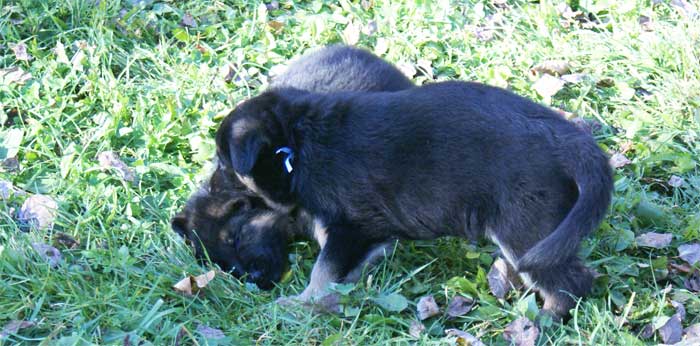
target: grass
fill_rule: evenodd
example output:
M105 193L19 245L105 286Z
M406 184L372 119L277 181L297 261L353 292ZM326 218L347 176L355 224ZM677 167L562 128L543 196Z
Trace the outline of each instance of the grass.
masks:
M505 326L519 316L537 313L531 292L511 292L503 302L489 295L486 276L495 247L486 243L471 244L455 239L400 244L393 258L372 271L345 296L345 313L337 316L282 309L273 302L277 297L301 291L306 283L317 248L306 241L292 244L292 272L278 288L266 293L221 273L196 299L175 293L170 286L189 274L198 275L211 268L199 266L183 242L169 229L169 220L205 176L214 150L213 135L218 122L236 103L264 88L269 70L312 47L356 38L360 27L358 44L401 66L417 68L416 81L462 79L494 84L602 124L596 138L608 153L625 151L631 163L616 170L615 198L607 220L583 245L582 256L600 274L591 297L581 301L568 324L543 328L538 345L651 345L661 342L658 332L646 339L640 333L648 323L660 324L673 313L672 299L685 303L684 327L700 322L700 297L686 289L677 246L700 239L700 22L668 1L581 1L570 5L592 20L566 20L557 10L558 2L508 1L505 9L489 1L340 1L331 6L319 1L280 1L278 6L252 1L190 1L0 0L0 68L18 67L32 75L25 83L0 83L0 159L16 156L20 169L0 168L0 178L27 192L50 195L60 206L53 230L28 230L16 218L26 194L0 200L0 324L19 319L36 324L0 340L1 345L170 345L287 344L328 345L443 344L455 341L445 337L444 328L459 328L477 336L487 344L509 345L502 336ZM442 307L457 293L479 298L477 307L465 316L450 320L441 315L424 321L426 332L416 339L408 333L419 297L431 293ZM567 85L550 98L536 93L530 67L546 60L568 60L573 72L585 74L583 81ZM81 241L76 249L61 248L63 263L54 269L33 250L31 243L50 243L58 231ZM99 169L97 153L115 150L138 177L134 183L124 181L115 172ZM635 245L634 236L651 231L674 234L671 245L658 250ZM408 298L409 308L397 313L374 302L393 293ZM11 47L24 42L32 60L18 60ZM207 338L200 325L222 330L225 339ZM651 32L640 26L640 15L651 19ZM668 183L673 175L682 179L682 185ZM20 142L14 151L10 138Z

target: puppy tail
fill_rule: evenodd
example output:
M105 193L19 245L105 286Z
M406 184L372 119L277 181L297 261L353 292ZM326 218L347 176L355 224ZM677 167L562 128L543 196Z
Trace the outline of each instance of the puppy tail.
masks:
M582 134L576 134L569 137L556 153L565 170L576 182L579 194L576 202L565 218L554 231L528 251L519 260L517 265L519 272L551 267L564 262L576 254L581 239L595 229L603 219L610 204L613 185L613 176L609 161L604 153L597 145L592 137Z

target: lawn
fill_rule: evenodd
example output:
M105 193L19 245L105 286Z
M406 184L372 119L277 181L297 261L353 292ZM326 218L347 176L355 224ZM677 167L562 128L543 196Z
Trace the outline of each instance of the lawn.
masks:
M558 109L591 130L616 165L613 205L604 223L583 244L581 256L598 274L592 296L582 300L564 325L544 322L539 331L538 345L654 345L700 334L700 261L700 86L700 16L697 2L670 0L539 2L505 0L431 1L293 1L51 0L0 0L0 329L0 345L292 345L468 344L444 333L446 329L459 329L477 337L486 344L509 345L503 334L509 324L520 317L534 318L541 303L529 290L510 291L502 300L492 295L487 278L496 246L453 239L401 243L393 257L369 272L358 284L335 287L343 295L344 311L341 315L317 314L275 305L276 298L301 292L307 281L318 246L302 240L291 244L291 270L275 290L263 291L220 272L194 297L176 292L171 286L189 275L200 275L216 267L198 264L183 241L169 228L169 220L210 171L217 123L239 102L265 89L269 75L309 48L342 41L361 46L396 64L418 84L451 79L470 80L500 86ZM457 295L476 300L473 310L455 318L444 313L449 302ZM432 294L442 311L419 323L416 306L420 298ZM26 220L47 209L39 223Z

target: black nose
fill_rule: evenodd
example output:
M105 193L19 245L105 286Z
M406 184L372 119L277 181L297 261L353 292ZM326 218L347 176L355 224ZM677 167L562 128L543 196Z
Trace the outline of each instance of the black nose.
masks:
M274 286L271 280L270 280L266 276L264 272L259 270L251 271L248 275L250 281L255 283L259 288L265 290L269 290L273 288Z

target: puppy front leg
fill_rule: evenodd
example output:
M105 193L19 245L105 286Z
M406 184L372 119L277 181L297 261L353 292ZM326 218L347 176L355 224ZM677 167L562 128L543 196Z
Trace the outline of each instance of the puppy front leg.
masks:
M331 225L326 230L325 241L316 262L313 267L309 284L295 299L304 302L312 302L324 296L329 285L333 282L343 282L357 280L358 275L350 275L356 268L361 267L368 257L377 257L374 253L378 248L384 248L382 243L365 235L357 228L345 225Z

